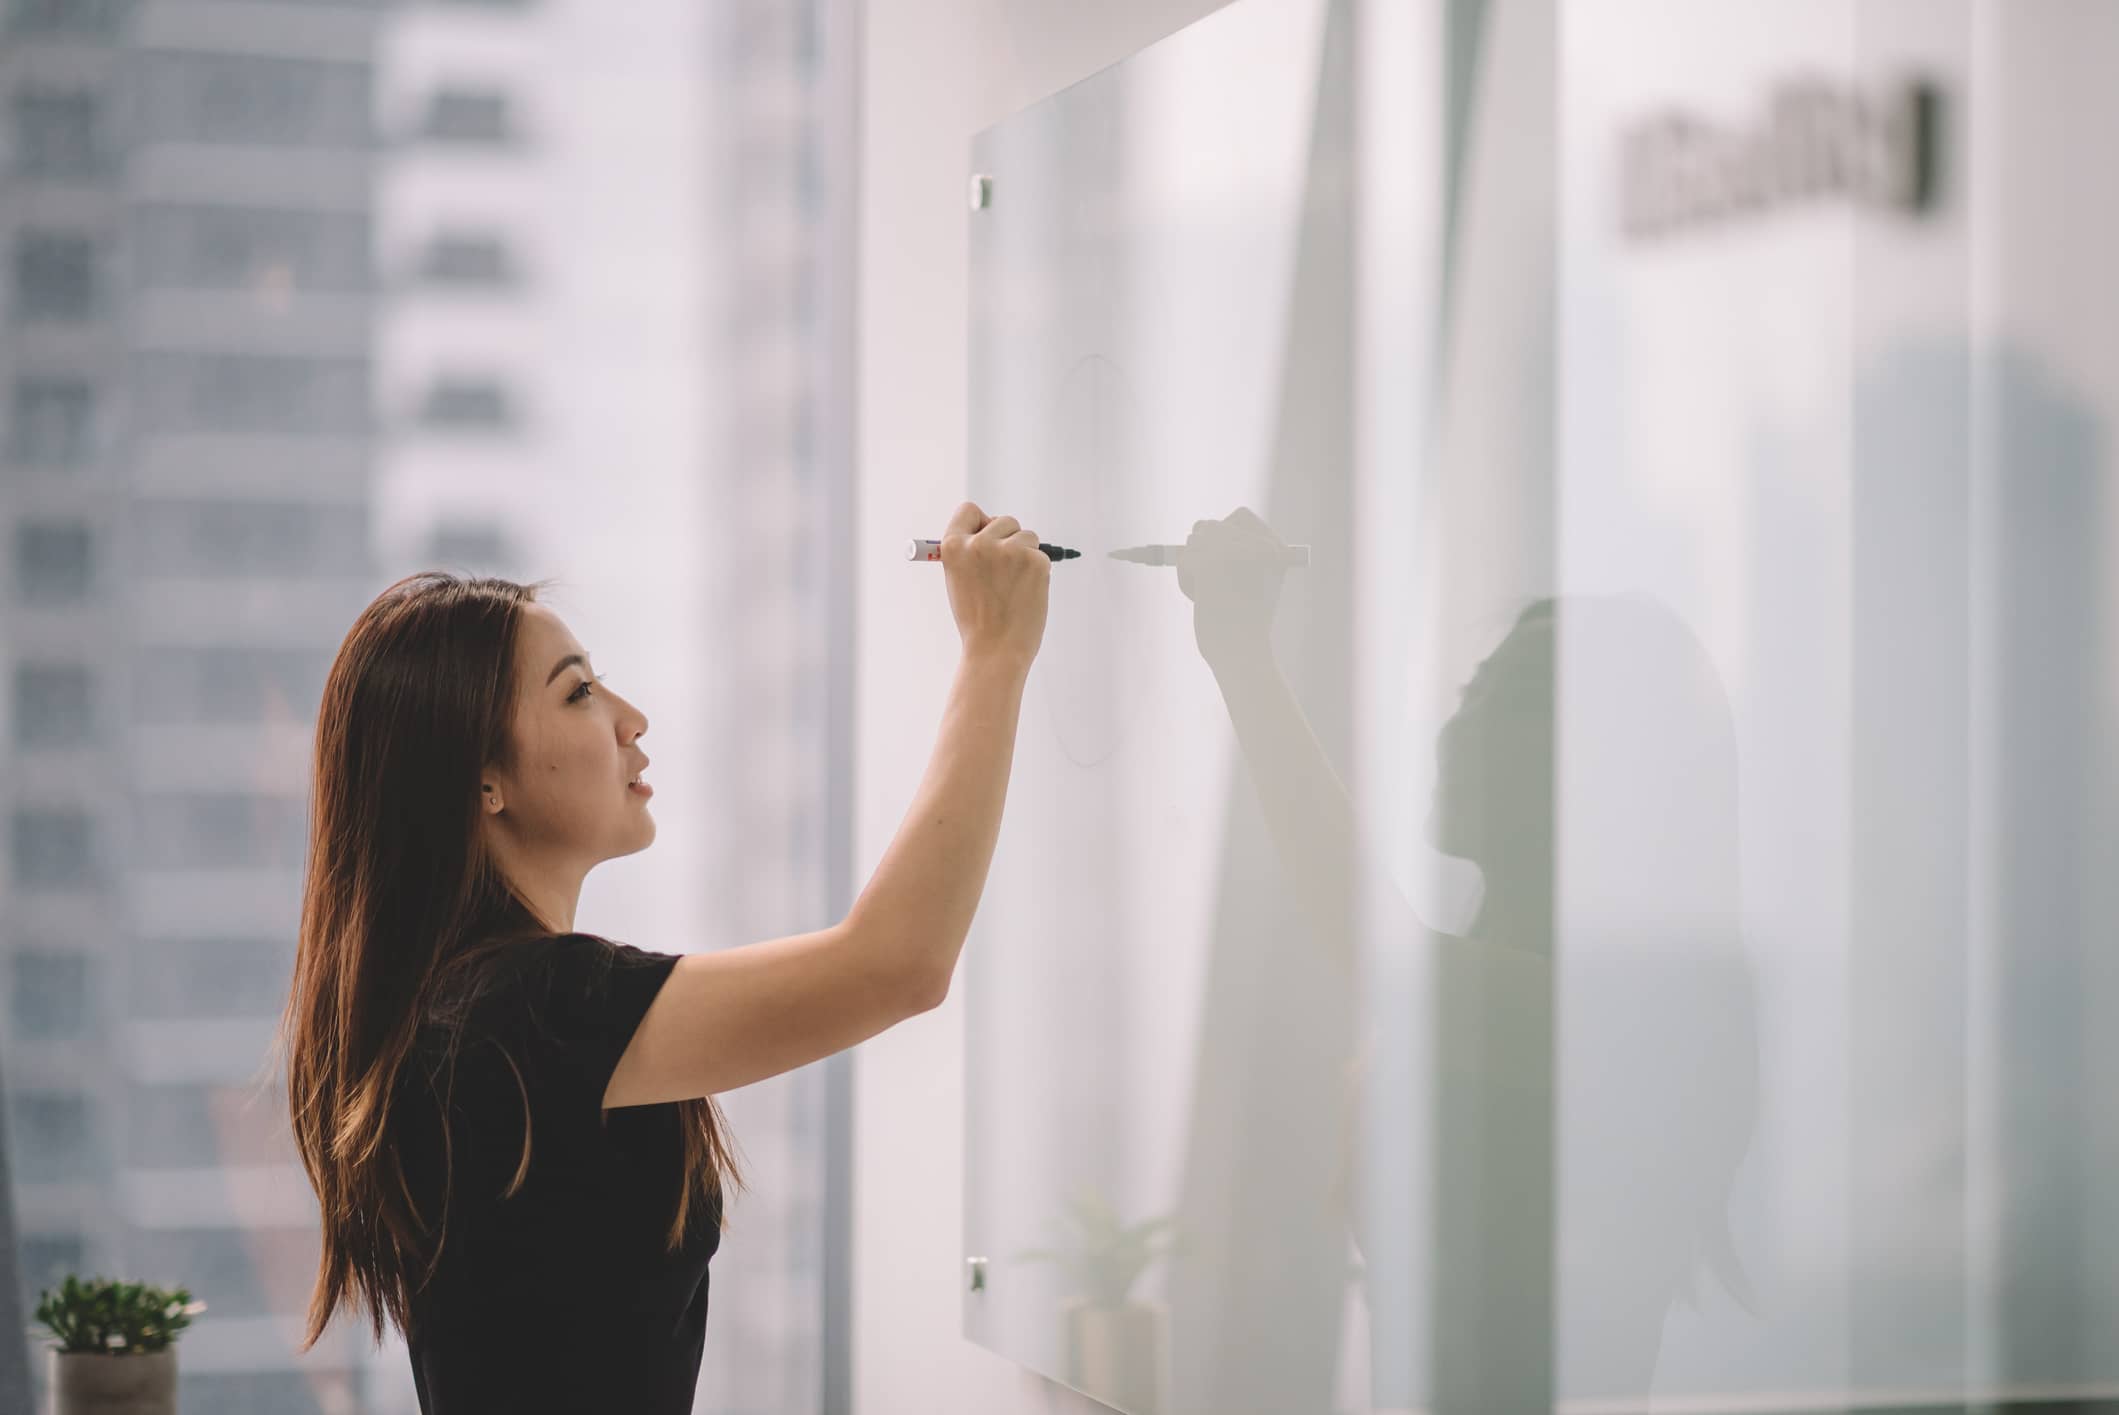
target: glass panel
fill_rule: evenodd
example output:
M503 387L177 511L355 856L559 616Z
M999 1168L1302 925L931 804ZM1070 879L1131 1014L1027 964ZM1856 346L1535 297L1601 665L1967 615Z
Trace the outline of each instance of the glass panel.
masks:
M966 1335L1124 1411L1691 1411L2101 1409L2119 1397L2119 1212L2110 1193L2118 895L2097 865L2119 842L2110 423L2118 414L2106 267L2119 213L2087 132L2112 115L2119 17L2051 9L1842 0L1788 7L1619 0L1555 7L1244 0L976 136L971 151L970 495L1083 556L1056 565L1047 639L1025 701L1005 830L967 953Z
M1346 758L1349 702L1351 38L1343 10L1304 0L1245 0L977 137L972 162L991 192L972 216L971 498L1083 556L1054 565L1051 619L1023 711L1004 829L968 952L966 1257L984 1265L964 1304L966 1335L1117 1408L1133 1412L1328 1409L1340 1311L1356 1271L1345 1213L1354 1117L1347 1080L1355 998L1344 870L1321 856L1322 840L1287 839L1242 774L1239 735L1259 746L1306 711L1304 770ZM1233 723L1220 693L1257 709Z
M177 1344L180 1408L226 1415L415 1415L422 1402L403 1332L372 1334L356 1299L300 1351L318 1273L319 1212L293 1136L277 1029L294 983L316 809L313 757L329 673L364 605L421 570L505 576L531 586L592 652L607 710L619 693L646 718L661 842L583 880L577 925L653 951L694 952L827 927L850 903L853 198L859 27L782 0L575 11L518 0L406 5L353 0L134 6L121 0L0 0L0 765L0 1098L0 1305L29 1323L41 1290L97 1274L188 1288L205 1307ZM750 1188L731 1197L692 1407L732 1415L823 1410L850 1390L846 1266L851 1056L720 1097ZM425 827L393 806L358 828L390 908L448 851L398 848ZM357 1050L404 1031L406 939L385 928ZM41 1329L0 1350L0 1413L54 1408ZM358 718L434 677L429 661L349 689ZM471 781L476 731L418 735L444 777ZM505 175L491 162L548 135L565 159ZM386 1186L405 1115L372 1156ZM352 771L366 779L372 738L355 724Z

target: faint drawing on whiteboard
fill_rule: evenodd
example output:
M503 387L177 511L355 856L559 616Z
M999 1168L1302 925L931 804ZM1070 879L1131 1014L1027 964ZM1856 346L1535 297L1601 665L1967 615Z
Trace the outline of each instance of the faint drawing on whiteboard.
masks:
M1127 736L1153 686L1151 647L1142 630L1157 588L1103 557L1099 548L1121 543L1138 532L1141 518L1129 491L1153 474L1139 456L1141 414L1124 368L1105 356L1089 355L1076 362L1061 381L1047 438L1030 453L1041 460L1036 484L1070 487L1072 512L1063 536L1067 544L1098 548L1063 569L1064 591L1054 595L1038 675L1050 728L1066 758L1078 767L1093 767L1109 758Z

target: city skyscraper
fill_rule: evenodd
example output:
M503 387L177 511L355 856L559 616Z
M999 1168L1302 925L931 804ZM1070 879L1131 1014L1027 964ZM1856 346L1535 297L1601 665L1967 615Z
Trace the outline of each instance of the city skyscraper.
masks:
M6 0L0 35L0 519L10 552L0 610L1 1036L22 1310L69 1272L184 1286L208 1306L177 1343L184 1409L391 1415L416 1409L403 1343L344 1312L315 1350L295 1356L318 1260L315 1203L288 1133L281 1077L265 1073L295 951L314 715L330 657L359 609L390 580L423 567L558 581L547 595L651 720L659 844L598 871L584 891L580 926L650 949L684 953L819 927L845 905L849 614L835 546L846 534L852 67L834 5L639 3L622 23L580 0L222 6L195 0ZM844 1226L844 1059L723 1098L754 1186L733 1205L717 1302L698 1388L701 1411L809 1411L830 1400L831 1237Z
M182 1338L182 1404L226 1412L355 1409L353 1332L336 1332L297 1365L287 1331L299 1319L314 1261L314 1201L286 1136L284 1111L252 1087L286 992L300 887L309 728L328 655L369 586L373 11L364 6L280 7L235 15L207 4L31 1L10 7L0 59L5 154L6 327L0 337L9 576L0 629L8 686L1 784L8 838L4 937L9 1120L24 1284L29 1294L74 1270L190 1287L210 1308Z

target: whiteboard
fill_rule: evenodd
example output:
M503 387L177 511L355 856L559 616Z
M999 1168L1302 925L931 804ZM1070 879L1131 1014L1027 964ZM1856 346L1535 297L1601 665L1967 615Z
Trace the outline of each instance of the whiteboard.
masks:
M970 496L1083 556L1054 566L1050 626L1028 687L1002 838L966 951L965 1335L1127 1412L1957 1408L1982 1400L2119 1397L2119 1227L2109 1174L2119 964L2106 959L2116 901L2092 867L2115 840L2110 556L2099 385L2115 335L2042 289L2045 250L2084 199L2056 175L2016 206L1980 206L1969 151L2037 145L2043 111L2094 101L2087 68L2064 93L1978 84L1966 7L1594 0L1571 6L1241 1L977 135L968 154ZM2114 51L2119 28L2013 12L2005 56ZM1109 557L1153 544L1185 547L1174 567ZM1975 241L1980 209L2018 244Z

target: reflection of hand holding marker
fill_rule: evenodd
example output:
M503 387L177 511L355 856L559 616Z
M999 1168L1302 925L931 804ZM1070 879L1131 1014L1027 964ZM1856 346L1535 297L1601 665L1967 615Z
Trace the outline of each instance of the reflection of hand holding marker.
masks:
M1187 549L1185 545L1152 544L1143 546L1124 548L1108 552L1109 558L1152 566L1175 566ZM1280 548L1280 554L1275 557L1279 563L1289 568L1308 567L1311 548L1306 544L1291 544Z
M909 542L907 556L909 561L939 562L941 558L941 541L934 539L915 538ZM1054 561L1080 557L1080 551L1041 542L1038 548Z
M1108 558L1154 566L1175 566L1187 548L1183 545L1151 544L1109 551ZM939 562L941 558L940 541L935 539L915 538L908 543L907 559L912 561ZM1281 548L1277 561L1290 569L1308 567L1310 547L1306 544L1292 544ZM1054 561L1080 557L1080 551L1041 542L1038 548Z

